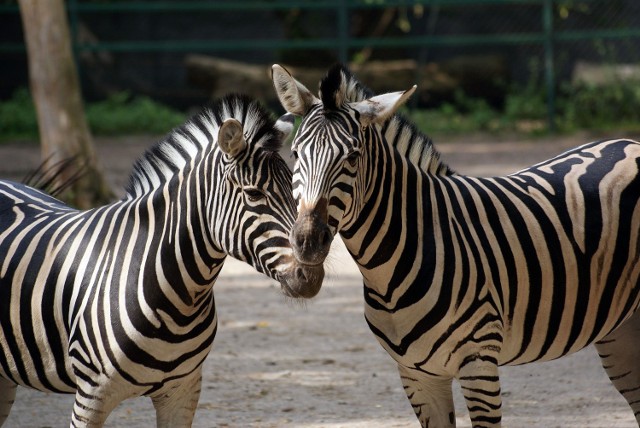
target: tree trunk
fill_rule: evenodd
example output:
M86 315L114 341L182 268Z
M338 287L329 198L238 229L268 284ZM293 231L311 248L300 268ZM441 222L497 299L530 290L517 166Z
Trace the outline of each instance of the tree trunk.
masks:
M104 179L98 163L84 112L78 77L72 53L69 26L65 8L64 0L19 0L28 54L30 88L37 112L42 154L45 163L52 165L73 158L74 168L67 168L59 173L58 182L62 183L72 178L75 171L82 169L82 176L64 193L64 200L79 208L87 208L105 203L112 198L113 194Z

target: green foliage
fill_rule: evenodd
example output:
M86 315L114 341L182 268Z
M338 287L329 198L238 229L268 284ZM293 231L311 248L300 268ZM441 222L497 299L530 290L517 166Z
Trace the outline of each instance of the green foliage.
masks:
M34 106L29 93L26 89L18 89L13 95L11 99L5 102L0 102L0 140L7 140L12 139L16 140L33 139L37 138L38 134L38 130L37 119Z
M86 109L87 119L93 135L99 135L164 134L185 121L186 115L154 101L147 97L133 97L126 93L119 93L103 101L89 104ZM10 100L0 103L0 141L17 140L38 140L37 118L34 106L28 91L24 88L16 91Z
M478 109L466 111L461 111L459 106L451 103L446 103L436 109L422 110L416 110L409 113L410 119L420 128L428 134L453 134L470 133L482 131L491 132L495 132L499 131L503 128L503 124L498 112L490 108L484 100L473 100L477 102Z
M453 102L444 104L436 109L410 112L412 118L426 133L441 134L487 132L497 133L503 132L533 135L548 133L548 110L545 91L542 86L531 84L524 87L512 87L505 96L504 106L500 109L492 108L484 100L471 98L461 93L456 93ZM558 132L573 132L579 130L631 132L640 131L640 82L630 80L595 86L579 85L564 85L558 95L556 101L556 124Z
M563 95L559 102L559 108L562 112L562 127L568 130L581 129L598 129L602 130L623 129L631 129L636 130L640 129L640 81L630 81L619 81L606 85L589 85L567 86L563 88Z
M531 83L523 87L513 87L508 90L502 108L496 109L482 99L469 97L461 91L456 92L452 101L434 109L409 111L408 115L421 129L430 134L457 134L474 132L539 134L548 133L546 93L541 85ZM590 130L627 132L640 130L640 81L618 81L605 85L564 85L559 92L556 104L556 119L558 131L569 132L580 130ZM88 121L94 135L165 134L186 120L186 115L145 97L133 97L126 93L119 93L106 100L88 105L86 109ZM37 118L31 98L26 88L15 92L11 99L0 103L0 141L17 140L38 140Z
M114 95L104 101L88 105L86 111L91 130L96 135L155 134L163 134L185 121L185 115L156 102L147 97L138 96L133 98L125 91Z
M509 121L530 120L546 120L548 110L546 100L546 95L542 89L530 85L524 88L515 88L506 95L504 109L504 114Z
M498 111L490 106L485 99L468 97L461 91L456 91L453 102L446 103L435 109L414 111L410 113L411 119L422 129L428 133L439 134L451 134L480 132L499 132L507 129L508 125L503 115Z

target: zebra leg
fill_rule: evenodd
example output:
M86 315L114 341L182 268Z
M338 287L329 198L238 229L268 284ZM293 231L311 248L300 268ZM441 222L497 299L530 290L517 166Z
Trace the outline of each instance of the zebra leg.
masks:
M501 409L502 404L501 397L501 392L498 369L496 360L490 357L484 357L476 355L472 358L468 358L460 368L457 378L461 387L473 427L500 427L502 414Z
M0 377L0 426L2 426L8 417L12 406L14 402L16 394L17 386L16 384L6 379Z
M111 412L122 399L114 403L110 400L107 400L102 396L84 392L78 389L76 393L72 416L71 427L102 427Z
M418 419L423 427L455 427L455 413L452 392L452 379L443 377L432 376L417 370L398 365L398 368L405 392L415 412Z
M105 383L104 378L91 379L82 379L79 377L76 378L77 385L71 423L71 427L102 427L110 414L117 405L126 398L130 397L130 394L126 394L127 388L117 383L109 381Z
M155 395L151 397L154 406L156 410L157 428L182 427L191 427L197 406L201 390L201 383L202 379L200 366L189 378L181 378L165 386L160 394Z
M612 383L628 402L640 426L640 311L637 311L626 321L622 325L595 344L603 366Z

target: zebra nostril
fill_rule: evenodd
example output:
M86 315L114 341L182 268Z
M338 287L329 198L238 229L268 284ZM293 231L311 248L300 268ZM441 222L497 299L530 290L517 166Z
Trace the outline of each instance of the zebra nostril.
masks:
M330 245L331 241L331 235L330 231L326 228L321 232L320 242L322 247L326 247Z
M305 241L303 234L296 234L295 239L295 243L298 248L301 249L304 247Z
M307 276L303 268L297 268L295 272L296 281L297 280L306 282L307 280Z

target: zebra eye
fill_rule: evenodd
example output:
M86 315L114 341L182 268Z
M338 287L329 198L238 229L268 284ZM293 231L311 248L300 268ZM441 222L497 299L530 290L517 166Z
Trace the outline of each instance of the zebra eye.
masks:
M357 152L352 152L347 156L347 160L351 166L355 166L357 162L359 155L359 153Z
M298 155L297 151L293 150L292 149L291 156L297 161L298 159Z
M248 188L250 189L245 189L244 191L249 201L253 202L257 202L265 197L264 193L260 190L255 188Z

